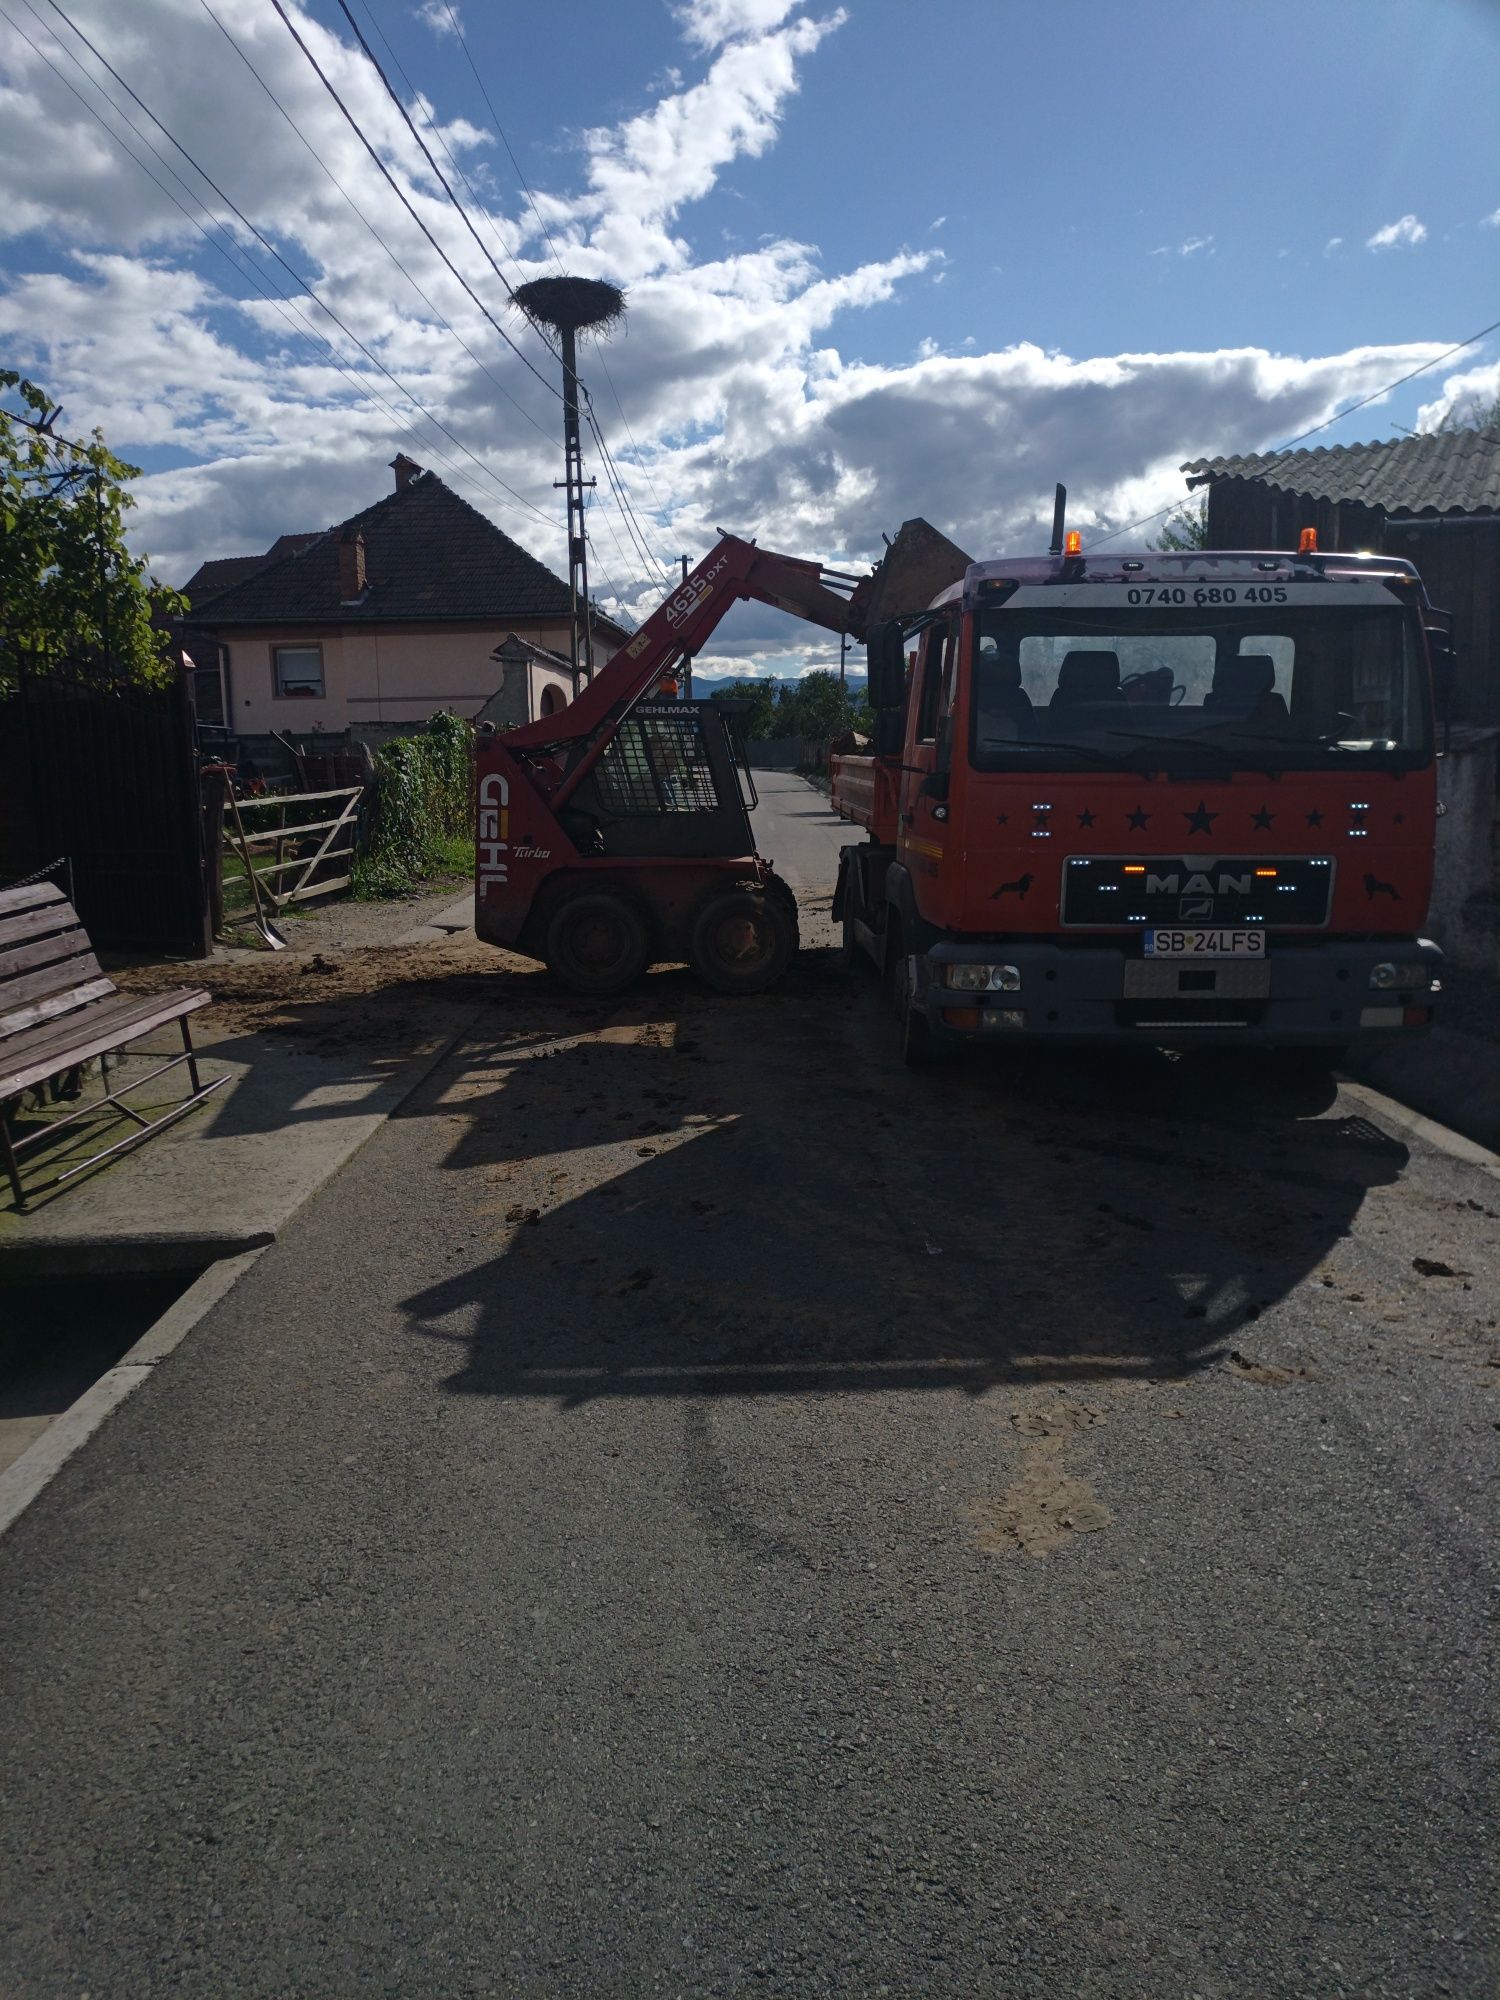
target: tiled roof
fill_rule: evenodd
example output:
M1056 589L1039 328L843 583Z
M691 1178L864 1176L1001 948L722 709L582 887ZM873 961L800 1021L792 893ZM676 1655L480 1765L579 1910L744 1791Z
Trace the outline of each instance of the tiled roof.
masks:
M1455 514L1500 512L1500 436L1477 430L1456 430L1363 444L1192 461L1181 468L1192 486L1224 478L1259 480L1277 489L1331 502L1356 502L1395 514Z
M211 619L215 627L261 623L313 625L395 621L423 622L567 619L570 607L569 587L432 473L424 472L374 505L227 588L212 600ZM357 603L340 602L339 541L345 530L358 530L364 537L367 588Z
M281 535L263 554L207 560L203 562L183 589L190 602L200 608L213 596L255 574L273 561L318 539L319 531Z

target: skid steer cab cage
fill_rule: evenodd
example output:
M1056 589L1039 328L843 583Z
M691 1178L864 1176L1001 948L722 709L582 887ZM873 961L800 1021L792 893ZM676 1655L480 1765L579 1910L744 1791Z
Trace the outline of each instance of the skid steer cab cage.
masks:
M563 823L581 853L601 855L684 856L742 855L753 851L749 815L758 800L732 717L719 712L717 703L640 703L623 720L590 773L561 814Z

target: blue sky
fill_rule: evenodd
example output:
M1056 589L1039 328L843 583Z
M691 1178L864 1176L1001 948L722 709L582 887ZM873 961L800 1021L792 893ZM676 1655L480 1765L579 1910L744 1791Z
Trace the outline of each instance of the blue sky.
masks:
M696 210L690 232L705 251L793 232L844 266L880 258L899 245L943 248L945 283L869 313L859 327L859 351L884 361L902 358L923 337L996 346L1027 339L1075 353L1256 344L1303 353L1470 331L1500 316L1500 231L1480 232L1480 219L1500 207L1500 7L1463 0L1253 0L1191 6L1180 0L1032 5L960 0L916 10L908 0L851 0L846 21L807 64L776 145L737 166ZM571 65L586 119L616 121L643 106L637 80L683 66L683 47L664 8L603 9L580 50L571 45L564 14L476 11L467 35L481 67L502 75L517 31L521 66L561 79ZM539 101L514 93L506 127L526 170L544 181L568 168L557 125ZM1409 212L1429 230L1419 258L1365 252L1368 237ZM462 64L407 22L403 52L430 77L447 67L464 105ZM1151 256L1205 238L1214 254ZM1430 396L1430 384L1405 399L1408 414Z
M583 363L635 512L629 522L604 484L591 522L601 593L623 613L648 612L677 551L703 552L718 521L798 552L857 562L918 511L979 555L1034 545L1055 477L1069 482L1077 524L1109 530L1176 497L1182 457L1267 446L1310 426L1500 316L1500 8L1473 0L1256 0L1256 5L857 0L829 8L769 0L634 0L576 10L455 0L465 39L549 227L545 243L441 0L349 0L381 60L388 41L474 190L476 223L511 283L566 265L628 286L629 331ZM147 130L182 183L151 162L222 245L245 233L74 36L50 0L0 0L0 350L145 468L137 531L163 574L178 582L204 557L260 549L282 530L323 526L379 496L398 446L430 465L547 561L559 562L557 399L506 346L423 240L265 0L211 0L239 52L197 0L60 0L63 10L403 385L398 391L333 331L355 385L285 317L317 312L251 243L291 306L268 306L119 150L91 113ZM481 299L549 378L554 365L434 183L333 0L287 8L408 195ZM1329 444L1430 424L1455 400L1500 392L1500 340L1492 339L1319 434ZM721 642L719 665L753 658L780 672L817 657L788 627L746 610ZM376 225L432 303L422 302L324 171ZM249 73L247 55L293 115L300 140Z

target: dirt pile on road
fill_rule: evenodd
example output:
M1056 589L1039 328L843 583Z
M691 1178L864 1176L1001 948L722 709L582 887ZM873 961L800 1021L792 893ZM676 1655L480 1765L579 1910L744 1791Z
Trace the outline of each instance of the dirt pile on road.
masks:
M190 966L178 964L130 967L114 975L123 991L149 993L189 982L205 986L214 996L214 1006L196 1019L205 1043L249 1033L291 1035L326 1053L353 1046L387 1048L421 1041L436 1033L451 1032L478 1007L510 1005L545 979L537 966L478 942L470 932L444 941L309 954L269 953L254 959L239 957Z

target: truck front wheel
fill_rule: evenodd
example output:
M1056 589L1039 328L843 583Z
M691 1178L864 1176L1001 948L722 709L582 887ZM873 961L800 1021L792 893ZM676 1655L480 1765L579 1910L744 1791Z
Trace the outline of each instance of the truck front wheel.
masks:
M690 959L696 973L715 991L731 995L755 994L775 984L784 974L798 943L795 901L781 884L773 884L768 888L738 887L709 896L696 917L691 936Z
M575 894L559 906L546 925L544 961L555 979L567 990L584 995L605 996L620 992L638 979L647 965L649 945L645 926L637 911L620 896L603 892Z

